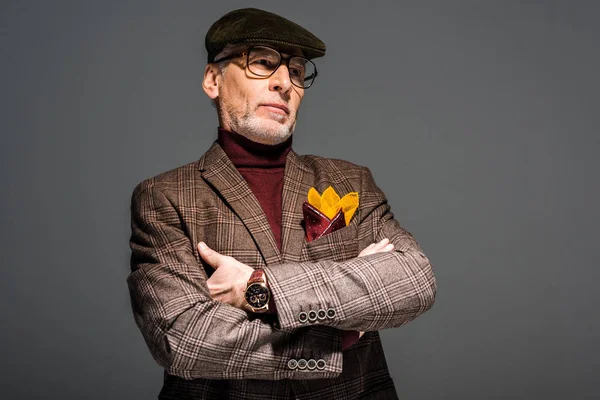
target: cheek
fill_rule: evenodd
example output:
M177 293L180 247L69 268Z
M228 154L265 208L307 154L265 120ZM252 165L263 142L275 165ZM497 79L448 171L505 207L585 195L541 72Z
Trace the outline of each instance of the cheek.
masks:
M219 89L219 95L222 102L237 109L244 108L244 104L248 102L247 94L249 89L245 81L238 76L239 71L235 70L230 70L228 69L221 82ZM236 68L233 66L229 66L229 68Z
M219 97L222 105L229 110L235 112L242 112L246 107L246 99L243 91L239 90L239 88L233 85L229 85L220 90Z
M292 97L293 105L297 111L299 109L303 99L303 93L294 93L296 94Z

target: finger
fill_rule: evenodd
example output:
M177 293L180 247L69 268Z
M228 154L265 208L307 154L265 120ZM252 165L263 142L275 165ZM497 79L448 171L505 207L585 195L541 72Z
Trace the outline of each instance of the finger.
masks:
M359 257L360 257L377 253L381 251L384 251L385 245L386 247L389 243L389 239L388 238L384 238L379 242L372 243L360 252Z
M215 269L218 268L220 259L221 259L221 255L217 252L208 247L204 242L199 242L198 246L198 250L202 259Z
M361 257L371 254L372 254L372 249L371 251L372 245L370 245L361 251L358 256Z
M374 251L374 253L384 252L388 252L393 250L394 249L394 245L390 243L390 244L387 245Z
M210 296L214 299L216 300L220 300L220 297L224 296L227 292L227 288L225 287L221 284L213 282L210 278L206 281Z
M389 242L389 239L385 238L378 242L373 244L374 246L373 248L375 252L381 251Z
M379 250L372 248L370 249L365 249L358 255L361 256L365 256L377 253Z

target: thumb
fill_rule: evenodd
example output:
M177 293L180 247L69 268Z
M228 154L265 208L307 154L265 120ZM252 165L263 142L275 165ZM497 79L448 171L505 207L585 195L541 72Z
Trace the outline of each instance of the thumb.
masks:
M221 255L217 252L208 247L204 242L198 242L198 250L202 258L211 266L216 269L219 263L219 259Z

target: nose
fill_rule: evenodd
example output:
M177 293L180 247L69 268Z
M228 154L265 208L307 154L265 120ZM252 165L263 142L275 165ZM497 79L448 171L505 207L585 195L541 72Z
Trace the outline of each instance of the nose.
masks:
M286 64L283 61L278 68L269 78L269 89L273 91L278 91L284 93L290 90L292 85L289 74L289 70Z

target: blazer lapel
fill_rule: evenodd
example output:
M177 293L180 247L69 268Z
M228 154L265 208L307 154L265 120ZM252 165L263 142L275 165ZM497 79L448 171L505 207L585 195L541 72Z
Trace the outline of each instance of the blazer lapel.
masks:
M297 262L301 260L302 249L305 245L306 241L304 228L302 224L303 219L302 204L307 198L308 191L314 184L314 172L292 149L288 154L286 161L282 198L282 253L283 261L288 262Z
M253 238L266 264L275 264L281 262L281 255L268 221L259 203L246 182L222 149L219 144L215 142L199 161L199 168L202 173L202 177L224 200L243 223Z

